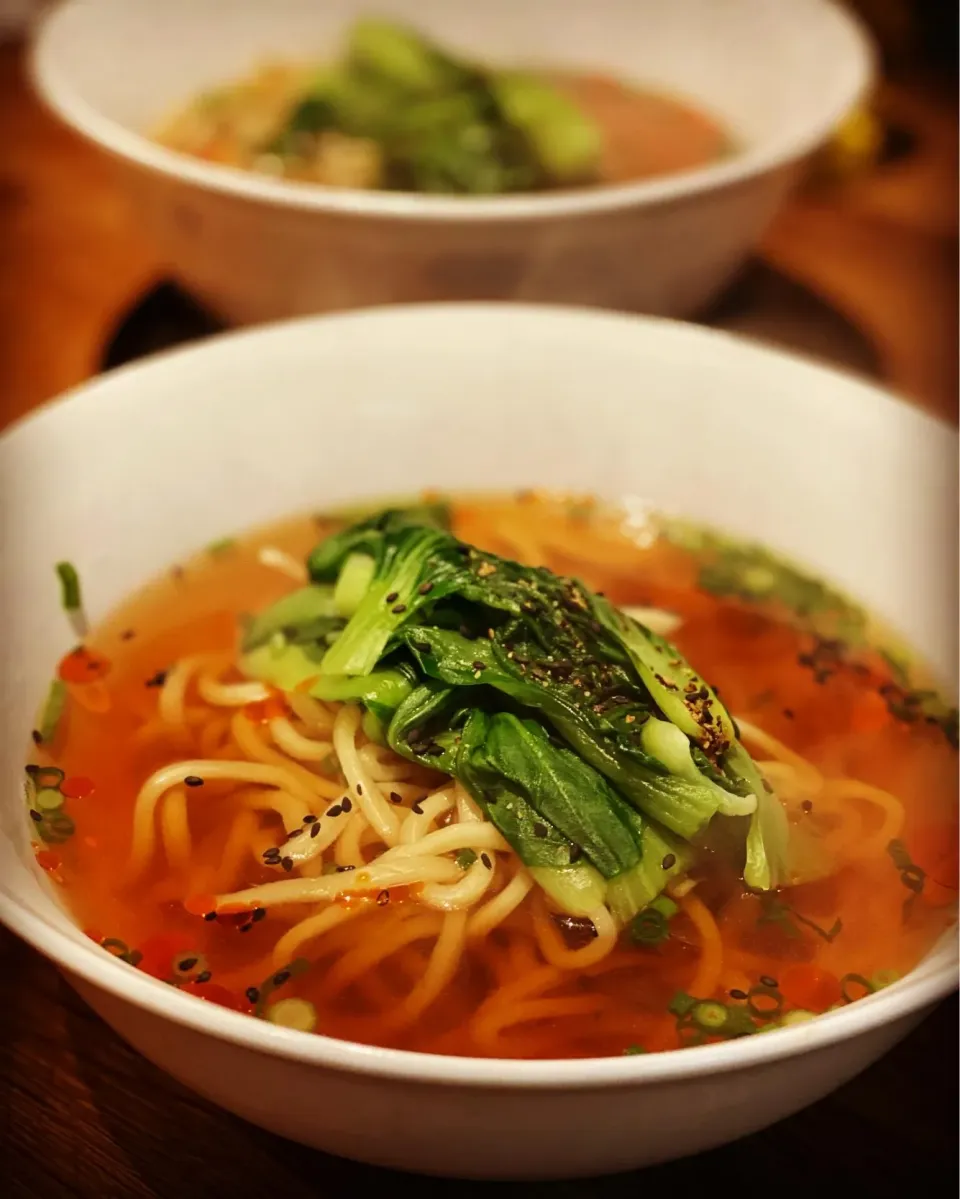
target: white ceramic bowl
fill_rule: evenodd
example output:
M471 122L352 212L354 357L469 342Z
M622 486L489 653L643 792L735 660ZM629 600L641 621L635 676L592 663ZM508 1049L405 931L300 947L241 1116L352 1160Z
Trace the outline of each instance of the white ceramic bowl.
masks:
M654 1056L571 1062L514 1062L448 1058L381 1050L283 1030L188 997L108 957L81 934L51 897L31 858L19 784L28 729L53 663L72 643L55 592L51 563L66 556L82 564L87 601L95 619L155 572L226 532L323 505L422 488L558 487L635 495L787 550L864 599L910 639L956 687L956 442L949 428L864 383L729 337L663 321L520 305L448 305L399 308L301 321L225 337L118 371L51 405L8 432L0 442L4 521L0 535L0 573L6 593L4 638L0 642L0 919L57 963L95 1010L149 1059L213 1101L270 1130L344 1156L406 1169L462 1176L568 1177L632 1167L704 1149L764 1126L811 1102L857 1073L904 1035L957 982L956 942L949 937L912 975L874 996L808 1024L742 1041Z
M41 92L64 121L121 159L144 225L185 285L228 321L242 323L380 303L452 299L509 299L598 305L677 316L695 313L729 280L759 238L784 197L803 156L822 141L860 96L871 74L871 54L859 27L829 0L487 0L322 0L71 0L45 23L37 48L34 73ZM477 199L357 192L286 183L178 155L151 143L144 132L207 87L243 75L267 56L334 56L350 19L371 9L411 21L451 45L494 62L539 63L603 71L690 97L723 120L742 143L742 151L723 163L657 180L556 194Z

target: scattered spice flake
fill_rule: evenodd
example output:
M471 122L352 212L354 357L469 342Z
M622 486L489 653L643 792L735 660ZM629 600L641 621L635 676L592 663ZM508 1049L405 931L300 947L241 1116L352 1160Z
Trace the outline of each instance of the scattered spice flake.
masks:
M164 670L158 670L155 674L146 680L145 686L149 688L158 688L164 686L167 678L167 672Z
M70 684L82 685L101 680L109 673L111 664L105 656L80 644L68 653L60 662L58 668L58 677L63 681Z

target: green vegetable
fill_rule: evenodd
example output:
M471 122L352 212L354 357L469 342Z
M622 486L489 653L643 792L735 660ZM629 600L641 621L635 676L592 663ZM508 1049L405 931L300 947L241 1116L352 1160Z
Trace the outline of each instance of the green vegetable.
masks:
M402 756L459 778L554 901L571 914L587 914L604 901L621 925L649 907L670 881L689 870L695 853L691 842L717 821L742 848L747 885L770 890L783 881L788 841L785 815L738 738L736 725L714 692L674 647L577 582L461 544L432 514L394 508L368 517L332 535L308 556L311 586L274 606L247 630L245 665L257 676L288 682L313 676L311 694L320 699L359 702L366 710L365 729Z
M816 1013L803 1009L793 1009L782 1016L780 1020L780 1027L787 1027L807 1022L816 1018Z
M56 679L51 683L46 697L38 715L36 723L36 729L42 743L49 743L53 741L57 733L64 711L68 692L66 685L62 680Z
M261 613L248 624L241 641L241 651L247 652L264 645L278 632L282 633L287 641L303 644L322 636L324 632L343 627L344 622L336 606L334 588L327 586L310 585L288 594Z
M333 592L333 606L338 615L348 619L356 611L373 578L376 564L372 558L362 553L355 553L348 556L340 573Z
M321 675L311 687L308 693L316 698L329 702L361 703L374 715L385 729L404 700L411 694L413 687L413 671L408 667L399 667L391 670L379 670L358 678L346 676Z
M460 869L465 870L469 869L477 860L477 855L475 851L470 849L465 849L458 852L455 857L456 864Z
M714 1000L697 998L684 992L677 992L667 1008L677 1019L677 1032L694 1043L701 1043L709 1037L734 1038L755 1033L759 1030L747 1007L724 1004Z
M62 607L68 612L77 612L82 608L81 591L78 573L74 565L66 560L57 563L55 568L61 584Z
M665 896L661 896L651 902L636 915L630 924L630 937L636 943L648 947L660 944L669 937L669 921L678 910L677 904Z
M427 40L405 26L379 19L366 18L356 21L348 41L348 63L362 74L388 82L404 93L430 95L446 92L462 84L467 76L466 69Z
M909 918L917 896L923 892L926 879L926 873L923 868L914 863L904 843L900 839L891 841L887 847L887 851L900 875L901 882L910 893L903 906L903 919Z
M25 767L27 779L25 790L25 797L32 821L32 829L41 840L48 844L62 844L75 834L75 822L64 810L66 798L60 789L65 776L60 768L31 765Z
M877 988L872 981L857 973L849 973L840 978L841 991L844 1003L849 1004L874 993ZM862 993L858 994L859 989Z
M345 625L345 619L337 611L333 587L310 585L285 596L250 622L243 635L241 643L241 666L244 674L287 691L295 690L300 684L319 676L322 661L330 645Z
M865 632L866 616L860 607L810 574L762 546L746 543L678 521L663 521L661 532L668 540L696 555L699 561L699 586L712 594L737 598L746 603L775 603L825 635L839 636L845 641L861 641Z
M767 894L761 898L761 912L757 924L777 923L791 937L796 938L802 935L799 924L809 928L826 942L832 942L842 931L842 922L838 917L829 929L824 928L798 911L780 898Z
M547 837L549 826L557 830L570 846L578 846L606 880L636 865L640 857L639 836L617 813L620 802L605 779L569 750L552 745L543 726L506 712L488 713L475 711L465 725L456 769L468 779L471 792L486 791L485 782L492 777L495 788L506 784L521 793L543 819L543 823L534 823L533 836Z
M518 72L499 72L490 77L490 89L504 120L520 132L528 142L538 163L549 180L557 184L571 184L588 179L597 173L603 143L601 130L571 99L545 81L532 75Z
M317 1013L313 1004L303 998L289 997L278 1001L268 1006L265 1011L266 1019L270 1022L288 1028L304 1032L313 1032L317 1025Z
M273 973L258 987L247 993L255 1005L253 1014L259 1018L269 1018L267 1001L273 993L292 979L300 976L311 966L307 958L297 958L287 966Z
M51 812L59 810L65 804L65 798L59 790L51 788L44 788L36 792L33 802L35 808L41 812Z
M544 80L514 72L491 73L475 63L445 51L405 25L371 17L357 22L349 35L345 60L318 73L306 94L263 148L264 152L297 158L308 157L318 136L332 129L346 136L375 142L381 154L385 186L434 193L491 195L587 181L597 175L601 146L601 132L574 102Z

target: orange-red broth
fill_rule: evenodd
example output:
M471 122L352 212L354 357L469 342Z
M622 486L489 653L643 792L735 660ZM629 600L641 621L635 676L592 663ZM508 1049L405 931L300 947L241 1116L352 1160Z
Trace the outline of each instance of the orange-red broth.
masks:
M674 610L685 619L674 640L737 715L761 726L829 774L849 775L894 792L907 808L902 841L926 879L914 902L887 851L848 867L833 878L779 894L789 914L746 891L731 868L714 857L704 859L696 894L714 914L724 947L721 983L712 996L723 1001L774 981L785 1007L820 1011L865 993L861 984L840 981L853 974L870 981L910 970L954 920L957 891L957 754L937 726L894 719L878 689L890 679L880 655L861 656L820 681L798 660L811 641L785 614L715 597L697 588L697 560L661 538L644 548L616 535L613 525L556 501L515 500L458 503L453 510L456 533L497 552L516 551L517 530L529 530L532 553L558 572L574 573L618 603L652 605ZM75 835L57 847L37 844L37 861L56 880L81 927L119 953L127 946L143 954L138 967L203 997L242 1011L254 1011L252 988L271 976L271 949L288 924L238 914L207 920L184 909L184 883L170 876L160 853L145 878L131 890L122 884L136 793L152 770L189 754L189 747L166 742L138 747L134 734L156 714L159 673L183 655L232 649L238 615L270 604L294 584L258 561L257 550L268 543L302 557L321 533L315 520L297 519L198 556L130 599L89 638L92 684L74 683L54 753L31 756L64 769ZM576 1057L671 1049L685 1042L667 1005L695 979L701 954L699 931L683 911L671 920L669 939L652 949L624 942L601 967L564 978L551 997L595 996L593 1011L520 1025L502 1038L497 1054L516 1057ZM321 955L308 971L285 982L282 994L308 998L318 1008L318 1031L337 1037L428 1052L477 1054L466 1028L468 1017L509 979L537 964L529 898L504 927L468 949L451 985L410 1029L389 1032L369 1010L368 991L348 990L331 1002L324 1001L322 939L312 950ZM198 854L219 858L231 786L220 783L190 804L189 819ZM381 996L405 985L426 960L430 945L412 945L384 963L371 981ZM370 905L368 913L337 931L348 941L371 935L388 915L369 900L352 900ZM236 887L271 881L276 875L248 860ZM199 956L199 962L179 980L171 966ZM507 544L496 531L504 521L516 536ZM67 660L65 676L82 679L84 673Z

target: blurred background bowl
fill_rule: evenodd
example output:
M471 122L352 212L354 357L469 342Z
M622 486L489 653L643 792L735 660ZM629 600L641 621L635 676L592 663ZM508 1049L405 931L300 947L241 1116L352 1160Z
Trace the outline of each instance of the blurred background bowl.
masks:
M287 0L69 0L42 23L34 56L35 80L43 96L64 121L118 158L145 226L183 285L218 315L235 324L380 303L454 299L508 299L598 305L680 317L696 313L732 278L773 217L806 155L824 141L864 93L873 72L870 45L855 21L829 0L523 0L486 0L485 5L437 0L331 0L316 5ZM602 73L687 98L726 125L739 145L734 155L706 167L645 181L549 193L480 198L355 191L277 180L177 154L151 141L146 132L200 92L248 73L266 59L335 57L349 23L370 12L407 21L452 48L500 64L515 63Z

